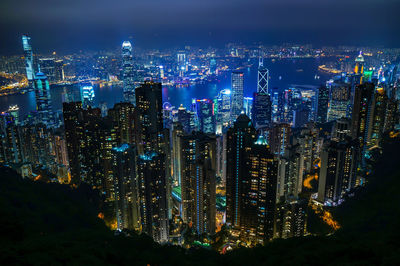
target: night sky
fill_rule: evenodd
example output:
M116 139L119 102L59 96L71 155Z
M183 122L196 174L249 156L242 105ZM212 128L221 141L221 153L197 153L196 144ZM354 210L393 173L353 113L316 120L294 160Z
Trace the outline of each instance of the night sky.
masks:
M59 51L71 51L81 49L107 49L119 46L123 40L131 37L137 46L157 48L186 44L197 45L221 45L226 42L233 41L247 43L258 41L270 44L280 44L284 42L293 42L321 44L384 45L392 47L400 47L400 0L228 0L0 0L0 54L21 53L20 35L24 33L31 35L34 47L38 52Z

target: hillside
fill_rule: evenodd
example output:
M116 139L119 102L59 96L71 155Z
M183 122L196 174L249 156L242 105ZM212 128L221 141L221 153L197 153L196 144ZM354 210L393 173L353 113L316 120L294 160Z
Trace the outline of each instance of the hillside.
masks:
M375 173L370 176L368 186L355 192L355 196L350 198L333 213L335 217L341 225L341 229L329 237L308 237L284 240L277 240L263 247L235 250L225 255L219 255L213 251L203 250L185 250L178 247L157 245L149 237L130 232L128 237L120 235L116 236L106 227L101 219L97 218L99 201L89 188L72 189L67 186L23 180L19 175L9 168L0 168L0 264L85 264L176 265L258 265L262 264L307 265L327 264L331 265L354 264L398 264L400 260L399 230L400 222L400 195L398 191L400 184L400 162L397 152L400 148L400 142L391 142L385 148L384 156L376 163Z

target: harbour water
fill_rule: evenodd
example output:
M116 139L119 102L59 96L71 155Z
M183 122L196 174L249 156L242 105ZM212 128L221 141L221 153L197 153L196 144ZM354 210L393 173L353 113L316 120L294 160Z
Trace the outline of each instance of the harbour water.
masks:
M264 66L268 68L270 72L270 79L269 84L270 88L278 88L282 89L297 86L319 86L329 79L330 75L318 72L318 66L324 63L328 59L310 58L305 58L301 59L290 59L264 60ZM228 71L218 76L218 80L214 82L207 82L186 87L167 86L163 87L163 102L167 101L177 107L181 104L189 108L192 98L215 98L220 90L230 88L231 84L230 76L232 74ZM23 94L16 94L0 97L0 111L6 111L10 105L17 104L20 109L20 116L24 116L30 112L36 109L35 97L34 92L30 92ZM110 109L114 104L123 100L122 90L121 86L96 86L94 87L95 93L95 104L97 105L104 101ZM244 96L251 97L257 86L257 66L253 65L252 67L241 69L245 75L244 80ZM54 111L59 111L62 107L62 93L65 87L63 86L52 86L51 91L52 102ZM79 87L71 84L69 88L78 92Z

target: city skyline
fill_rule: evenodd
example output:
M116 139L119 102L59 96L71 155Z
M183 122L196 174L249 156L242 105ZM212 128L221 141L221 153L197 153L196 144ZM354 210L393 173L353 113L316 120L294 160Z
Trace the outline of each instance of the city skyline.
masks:
M1 5L14 12L0 16L10 27L0 29L7 49L0 48L0 209L4 214L0 219L0 260L39 263L45 258L49 262L96 264L131 264L140 261L147 265L182 264L261 265L270 264L340 264L344 262L379 265L398 260L395 237L398 233L398 148L400 144L400 50L400 37L396 35L400 25L395 9L400 4L393 0L346 1L274 0L267 2L248 0L187 2L172 0L168 3L124 0L92 2L60 1L57 5L41 0L34 3L23 0L18 7L8 0ZM18 36L18 46L14 45L14 36ZM29 32L19 33L20 26Z

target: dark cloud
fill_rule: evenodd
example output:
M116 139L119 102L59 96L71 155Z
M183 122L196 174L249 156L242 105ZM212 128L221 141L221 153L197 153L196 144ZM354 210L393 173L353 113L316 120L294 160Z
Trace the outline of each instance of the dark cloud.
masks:
M56 49L98 48L108 48L118 45L121 40L133 35L139 44L145 46L159 46L176 44L180 42L207 43L219 44L228 41L254 41L258 40L273 43L278 43L283 41L316 42L330 44L346 43L353 44L380 44L400 47L400 17L397 13L400 9L400 1L396 0L280 0L164 0L44 0L2 0L0 4L0 34L5 41L0 42L0 52L16 52L20 35L25 32L31 34L37 47L45 51Z

